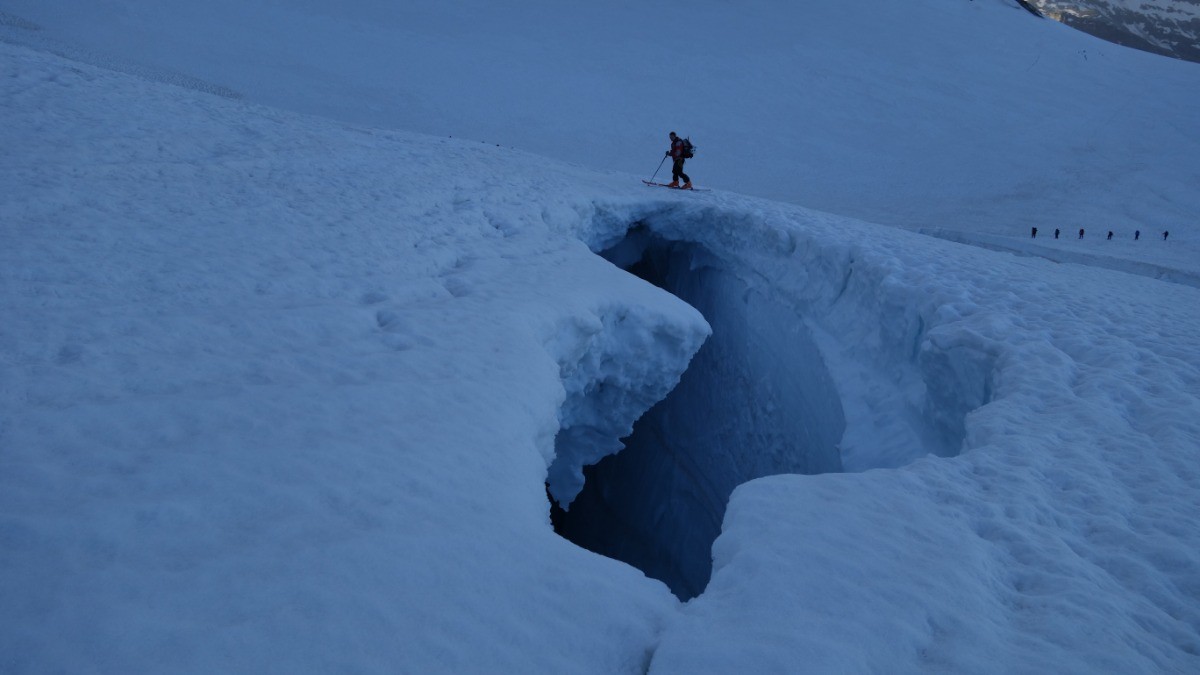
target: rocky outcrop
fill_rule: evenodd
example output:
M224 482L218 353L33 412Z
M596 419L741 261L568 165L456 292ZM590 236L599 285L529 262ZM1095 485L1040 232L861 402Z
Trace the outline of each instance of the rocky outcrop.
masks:
M1039 13L1093 35L1117 44L1190 61L1200 62L1200 3L1195 0L1075 0L1068 2L1053 0L1029 0L1021 5L1035 7Z

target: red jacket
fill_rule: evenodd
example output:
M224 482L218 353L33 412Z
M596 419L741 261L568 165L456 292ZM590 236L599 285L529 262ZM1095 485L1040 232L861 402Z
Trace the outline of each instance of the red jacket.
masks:
M683 138L677 137L671 143L670 155L674 160L683 159Z

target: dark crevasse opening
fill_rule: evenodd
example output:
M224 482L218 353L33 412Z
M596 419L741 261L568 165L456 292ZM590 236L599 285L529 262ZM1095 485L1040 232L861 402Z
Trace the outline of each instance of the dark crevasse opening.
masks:
M637 422L622 451L584 469L585 487L566 510L552 502L551 518L556 531L579 546L625 562L666 583L677 596L686 600L703 592L711 573L711 545L718 535L728 499L735 486L755 478L782 473L812 474L842 470L838 446L845 428L845 418L833 382L809 331L795 310L760 292L721 266L720 262L696 244L664 241L642 228L634 228L621 243L602 254L616 265L672 293L701 311L714 332L692 361L676 388Z

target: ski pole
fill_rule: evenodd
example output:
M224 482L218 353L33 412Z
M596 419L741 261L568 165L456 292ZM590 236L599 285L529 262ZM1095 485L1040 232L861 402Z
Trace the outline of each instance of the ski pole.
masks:
M649 182L654 182L654 180L657 174L665 162L666 157L664 154L663 160L659 162L661 163L660 164L652 176L652 177Z

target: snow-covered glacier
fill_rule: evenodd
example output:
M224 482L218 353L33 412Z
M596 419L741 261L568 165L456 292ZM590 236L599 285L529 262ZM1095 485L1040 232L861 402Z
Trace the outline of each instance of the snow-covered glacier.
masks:
M1200 665L1200 290L1107 266L1052 262L1021 234L1022 257L723 191L689 194L647 189L627 174L605 173L486 143L363 127L210 95L189 80L180 88L0 41L0 555L0 671L63 672L1194 672ZM1078 147L1118 204L1156 187L1136 208L1174 216L1195 198L1178 188L1196 169L1191 130L1174 118L1152 129L1155 143L1174 138L1176 181L1118 180L1126 160L1105 158L1120 139ZM963 195L930 188L913 177L880 187L892 197L906 190L905 221L927 207L944 230L970 229ZM1194 249L1195 227L1172 225L1172 246L1077 244L1115 260L1154 260ZM852 155L873 143L846 130L830 147ZM942 85L922 70L927 90L964 101L978 94ZM1151 69L1143 53L1112 68L1122 78ZM1132 107L1098 107L1091 122L1122 121ZM1002 3L965 3L952 14L963 21ZM999 190L1014 200L991 224L1019 214L1020 191ZM768 163L780 180L793 166L786 155ZM1173 63L1169 82L1191 80ZM887 80L868 67L863 83ZM1004 36L1020 32L1006 14Z

